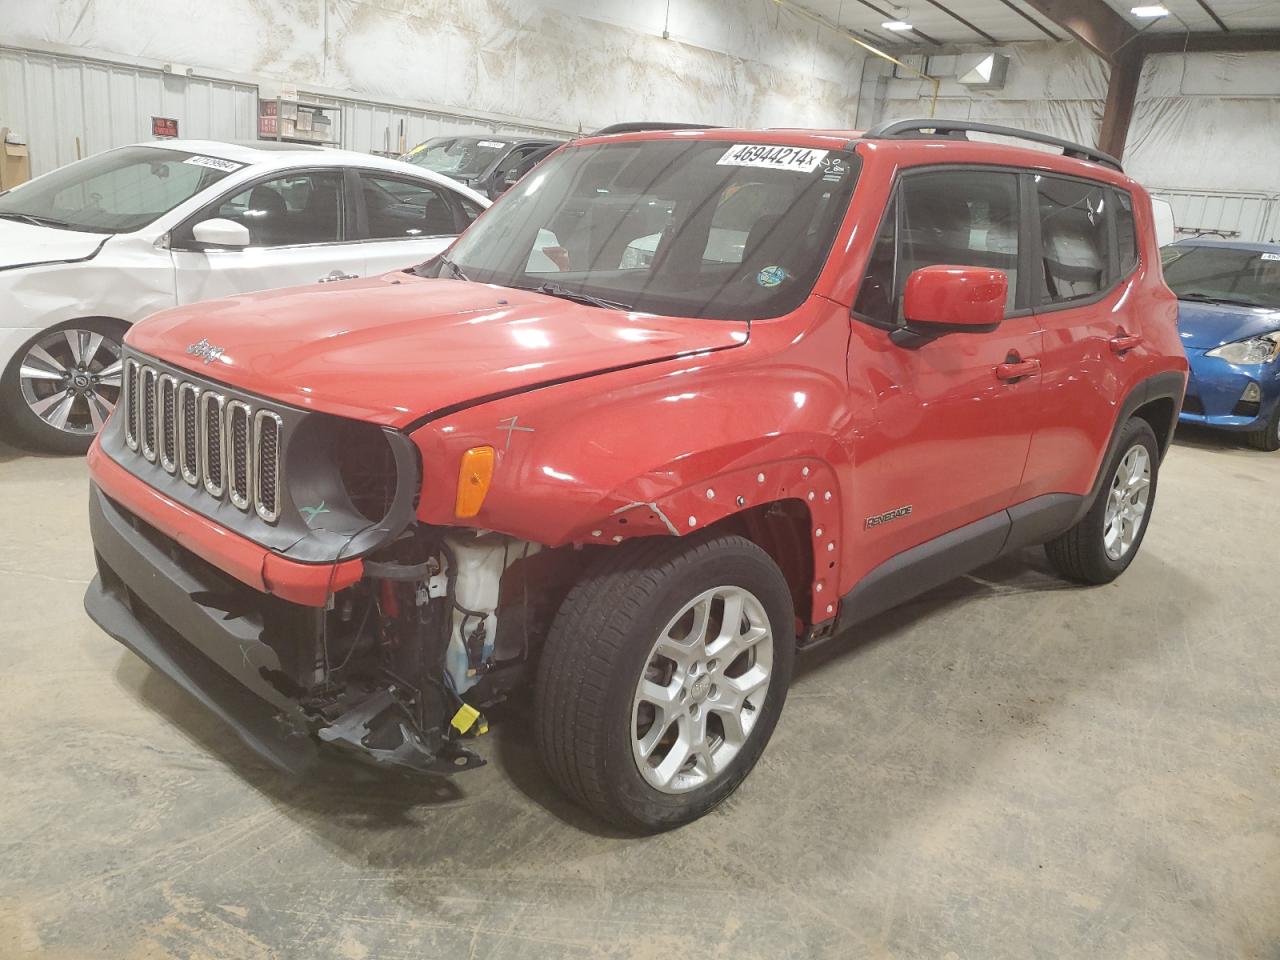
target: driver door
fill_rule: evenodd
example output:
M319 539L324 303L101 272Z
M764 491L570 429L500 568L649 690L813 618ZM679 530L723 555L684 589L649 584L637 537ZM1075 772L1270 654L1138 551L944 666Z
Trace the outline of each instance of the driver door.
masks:
M899 552L991 517L1018 500L1040 400L1041 378L1037 371L1011 379L1008 364L1039 358L1042 334L1036 317L1026 308L1028 271L1020 268L1029 249L1021 212L1019 177L1013 173L967 169L933 170L903 175L880 232L855 304L849 375L856 391L873 399L874 407L859 442L861 464L849 524L859 540L859 576ZM949 333L919 346L899 346L885 333L900 325L902 293L911 271L939 263L1003 269L1011 283L1006 318L996 330L985 333Z
M269 289L364 276L366 270L365 253L349 225L349 206L342 168L290 171L253 184L214 202L173 233L171 247L178 304ZM195 242L191 229L196 223L213 218L228 219L246 226L251 239L248 247L205 249Z

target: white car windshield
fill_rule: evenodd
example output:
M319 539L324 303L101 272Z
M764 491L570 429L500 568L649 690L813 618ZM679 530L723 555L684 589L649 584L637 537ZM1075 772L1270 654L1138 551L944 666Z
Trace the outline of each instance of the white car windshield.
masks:
M419 274L467 279L532 290L589 304L665 315L737 320L779 316L797 308L810 294L845 215L860 165L853 151L712 140L664 139L627 141L570 146L541 164L472 225L445 255L420 267Z
M0 196L0 218L65 229L102 233L123 233L139 229L244 165L235 162L169 149L135 146L117 149L68 165Z

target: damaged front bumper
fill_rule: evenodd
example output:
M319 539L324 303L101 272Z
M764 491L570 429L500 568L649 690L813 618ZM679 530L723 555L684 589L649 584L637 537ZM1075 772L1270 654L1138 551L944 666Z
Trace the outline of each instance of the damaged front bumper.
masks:
M295 655L299 631L318 624L313 611L261 593L222 573L111 500L94 484L90 493L90 524L98 571L85 596L85 610L101 628L186 690L231 727L250 748L279 769L298 776L320 762L323 742L365 762L420 773L453 773L483 764L482 759L453 740L419 727L394 684L329 692L319 698L293 681L298 665L281 661Z

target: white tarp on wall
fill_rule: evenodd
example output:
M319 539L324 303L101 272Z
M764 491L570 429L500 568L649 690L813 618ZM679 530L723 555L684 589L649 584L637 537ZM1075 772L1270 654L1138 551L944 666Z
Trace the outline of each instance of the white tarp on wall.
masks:
M758 125L851 125L855 112L862 51L847 40L767 0L681 0L669 6L657 0L355 0L219 0L46 0L36 3L6 2L5 42L71 45L101 55L113 53L250 77L261 77L346 91L366 100L412 101L462 112L475 111L529 124L576 132L619 120L680 119L712 123Z

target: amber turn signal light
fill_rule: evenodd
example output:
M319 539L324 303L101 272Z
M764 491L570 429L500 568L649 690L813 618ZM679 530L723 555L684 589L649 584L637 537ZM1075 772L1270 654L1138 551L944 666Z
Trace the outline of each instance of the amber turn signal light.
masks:
M455 508L455 515L460 518L474 517L480 511L490 486L495 466L495 450L491 445L469 448L462 456L457 489Z

